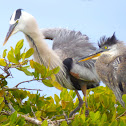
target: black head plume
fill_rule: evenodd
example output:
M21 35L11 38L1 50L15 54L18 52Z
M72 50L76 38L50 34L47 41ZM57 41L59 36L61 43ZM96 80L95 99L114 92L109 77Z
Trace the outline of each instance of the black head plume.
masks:
M17 9L16 12L15 17L14 21L15 20L19 19L21 15L21 10L23 9Z
M13 20L15 21L20 18L21 15L21 10L23 10L23 9L17 9L13 15L11 15L10 20ZM12 16L13 16L13 19L12 19ZM13 16L14 15L14 16Z
M112 36L108 38L105 36L104 35L101 39L100 37L100 41L98 43L99 48L100 48L106 45L109 46L116 44L118 42L117 38L116 40L115 31Z

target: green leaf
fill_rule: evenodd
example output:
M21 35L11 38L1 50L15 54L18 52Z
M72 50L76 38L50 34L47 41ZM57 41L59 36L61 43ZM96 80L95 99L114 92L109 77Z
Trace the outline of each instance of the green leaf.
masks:
M125 121L124 121L120 119L120 121L119 126L124 126L125 125Z
M75 91L71 90L70 89L69 95L70 93L70 97L71 95L73 99L74 99L76 95Z
M51 80L54 82L56 78L54 74L51 75Z
M3 102L4 98L2 97L0 97L0 104Z
M25 57L25 58L29 58L32 54L33 56L34 51L34 50L35 49L31 48L26 52Z
M54 97L56 104L59 104L60 100L59 96L55 94L54 93Z
M16 59L18 62L20 59L20 52L19 48L15 48L15 53L14 51Z
M95 122L99 119L100 115L100 112L98 111L95 113L91 111L89 114L90 114L90 118L91 118L93 122Z
M117 120L116 120L112 122L109 126L117 126Z
M3 101L0 105L0 112L4 109L5 105L5 103Z
M51 80L44 79L44 80L41 81L45 84L45 85L49 87L53 87L52 82L51 84Z
M60 67L59 66L53 69L53 74L57 74L60 70Z
M30 60L30 64L31 68L34 68L34 61L32 60Z
M35 72L32 72L32 73L37 80L39 80L39 74L36 70Z
M18 41L18 43L16 44L14 52L17 59L18 61L20 58L20 51L23 46L23 41L25 40L21 39L23 40Z
M22 53L20 57L21 57L24 62L25 59L25 53Z
M125 93L122 97L123 100L126 104L126 95Z
M0 86L3 87L7 85L7 81L4 79L0 81Z
M101 120L102 122L106 122L107 120L107 116L105 112L102 116Z
M25 123L25 118L20 116L16 119L15 125L16 123L16 126L24 126L26 122Z
M30 66L36 69L34 70L41 74L41 77L44 78L46 74L47 73L46 68L44 65L40 65L39 63L31 61L30 65L32 65Z
M42 65L38 64L40 63L35 62L34 61L33 66L38 73L42 73L43 69L42 70Z
M63 87L56 81L52 81L52 85L58 89L62 91L63 89Z
M0 66L6 66L7 65L4 59L0 58Z
M44 120L41 125L42 126L48 126L48 124L47 120Z
M16 48L18 48L20 50L23 46L24 39L23 41L23 39L19 41L18 41L15 47Z
M68 125L66 121L63 121L60 126L68 126Z
M23 67L19 68L15 68L17 69L24 72L25 74L29 76L33 76L33 73L27 70L27 67Z
M38 99L37 104L38 109L40 109L44 104L44 102L40 100L39 101Z
M85 115L85 114L84 114L80 115L80 116L83 121L84 123L86 118Z
M35 114L35 115L37 118L41 117L41 111L37 111Z
M7 120L7 116L5 115L1 115L0 118L0 123L1 123Z
M14 98L22 100L26 98L27 96L27 91L19 90L16 90L12 91L12 93L14 97Z
M17 117L17 111L15 111L10 117L10 122L11 124L15 124Z
M7 57L6 56L6 53L7 49L6 48L3 52L3 58Z
M7 57L10 62L15 63L19 63L15 57L14 56L13 49L11 49L8 53Z

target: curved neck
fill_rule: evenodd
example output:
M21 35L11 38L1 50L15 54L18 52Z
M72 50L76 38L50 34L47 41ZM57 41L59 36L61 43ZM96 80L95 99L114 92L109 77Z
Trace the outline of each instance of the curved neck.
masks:
M41 64L44 64L47 68L48 66L49 65L51 69L52 69L58 66L62 69L63 69L63 64L59 57L58 56L53 50L49 48L47 44L44 40L44 38L40 31L37 28L35 31L28 33L30 34L25 34L26 38L29 43L30 47L34 49L34 57L35 61Z
M32 41L30 42L34 45L33 46L35 49L37 53L41 64L45 64L44 63L42 59L39 51L33 39L28 35L25 36L30 40L28 41Z

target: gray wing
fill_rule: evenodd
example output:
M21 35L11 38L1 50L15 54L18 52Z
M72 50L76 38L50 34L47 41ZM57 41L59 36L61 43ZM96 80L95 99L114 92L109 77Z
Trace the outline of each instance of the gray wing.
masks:
M116 57L109 65L109 70L110 72L108 74L108 82L110 82L106 85L112 90L113 90L114 93L117 99L121 104L124 108L125 106L125 104L123 100L122 99L122 95L125 94L126 94L126 69L125 71L126 67L126 57L119 55L121 56Z
M77 59L81 59L80 58L85 56L89 54L89 53L93 53L91 52L96 50L96 49L89 41L89 39L87 35L82 35L82 33L80 32L72 31L67 29L57 28L51 28L53 29L49 28L51 29L43 29L41 30L43 35L44 35L45 39L48 39L53 40L53 44L52 48L57 52L59 51L59 52L61 51L64 56L65 54L65 58L64 59L69 57ZM63 57L62 55L61 57Z
M54 40L53 41L53 45L52 47L53 49L61 59L63 61L68 58L72 58L74 61L73 66L71 70L71 72L76 74L77 75L83 80L83 79L88 81L92 80L91 81L99 82L99 79L96 73L94 66L95 60L89 60L85 62L78 63L77 61L82 57L86 56L96 50L96 49L89 41L89 39L87 35L84 35L80 32L72 31L67 29L57 28L48 29L42 29L41 31L45 38L46 39Z
M113 62L112 65L113 63L113 69L114 67L113 73L114 78L115 76L115 80L117 83L116 87L117 86L118 86L122 93L122 94L126 94L126 59L125 54L123 55L121 55L116 58Z

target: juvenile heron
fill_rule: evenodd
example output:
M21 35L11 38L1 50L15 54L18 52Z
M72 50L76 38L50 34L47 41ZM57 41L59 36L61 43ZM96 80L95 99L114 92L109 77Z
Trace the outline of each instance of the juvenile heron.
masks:
M115 34L113 34L113 36L108 38L104 37L101 38L99 43L98 44L100 48L97 52L89 55L89 56L82 58L83 59L78 62L85 61L91 59L97 59L95 64L96 70L100 78L103 82L104 83L113 91L117 99L124 108L125 106L125 104L123 100L122 99L122 95L125 94L126 94L126 47L122 41L117 40Z
M78 110L82 107L83 103L83 101L80 96L77 90L82 90L83 93L85 97L85 101L86 107L87 109L86 93L86 89L93 88L99 86L99 79L97 75L95 70L94 65L95 60L91 60L86 62L81 63L77 63L78 59L83 56L83 54L87 55L88 54L95 51L96 49L89 41L88 37L86 35L82 35L80 32L70 31L71 30L56 28L58 29L46 29L40 30L34 17L30 14L26 12L21 9L17 9L12 15L10 21L10 27L5 39L4 44L7 42L10 36L20 31L24 33L27 40L30 46L30 47L34 49L34 57L35 61L45 65L47 67L49 63L51 69L52 69L58 66L60 67L60 70L56 77L57 82L67 89L75 90L76 93L79 100L79 104L77 108L71 112L69 116L71 116ZM53 45L52 49L50 49L44 40L45 39L49 39L53 40Z

